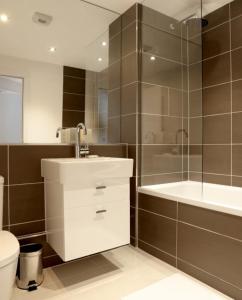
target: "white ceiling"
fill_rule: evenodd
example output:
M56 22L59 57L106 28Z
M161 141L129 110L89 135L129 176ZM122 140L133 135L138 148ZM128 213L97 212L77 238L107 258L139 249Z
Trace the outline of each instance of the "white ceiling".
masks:
M92 70L99 71L106 67L108 63L108 47L102 47L101 42L108 39L108 27L111 22L117 18L118 14L114 13L79 0L0 0L0 14L5 13L9 15L10 21L6 24L0 23L0 54L63 65L73 66ZM142 3L165 14L178 19L182 19L199 10L200 6L200 0L97 0L88 0L92 3L109 9L117 12L122 13L130 7L136 2ZM35 12L39 12L53 16L53 21L49 26L45 26L33 23L32 17ZM203 0L203 6L205 14L231 1L229 0ZM49 46L55 46L57 50L55 53L48 53ZM103 62L97 62L99 57L103 58Z
M99 45L99 49L94 54L89 45L94 45L96 40L103 36L101 39L107 39L107 32L109 24L117 18L117 14L104 10L77 0L0 0L0 14L5 13L9 15L10 20L7 24L0 23L0 35L1 41L0 54L57 64L93 69L93 67L97 70L101 69L107 59L107 51L108 47L103 47ZM39 12L53 16L53 22L48 26L40 25L33 22L32 17L35 12ZM95 63L92 67L86 66L86 57L93 53ZM57 50L55 53L49 53L49 47L55 46ZM100 64L97 60L99 56L105 58Z
M120 14L124 12L135 3L141 3L162 13L174 18L178 19L182 19L199 10L201 11L201 0L141 0L87 0L88 2L93 3L120 13ZM202 0L203 9L206 13L206 14L232 1L233 0Z

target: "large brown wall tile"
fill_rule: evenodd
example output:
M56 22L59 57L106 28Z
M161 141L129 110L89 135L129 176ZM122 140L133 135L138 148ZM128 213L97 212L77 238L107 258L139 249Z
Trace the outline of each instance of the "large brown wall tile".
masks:
M168 115L169 103L169 89L165 87L161 87L156 85L144 84L142 84L141 101L141 112L144 113L151 114Z
M239 49L232 51L232 79L234 80L241 79L242 77L242 50L240 47Z
M179 203L178 207L179 221L187 223L206 229L231 237L242 240L242 218L234 215L227 214L212 210L202 208L190 205ZM231 198L231 203L233 200Z
M233 112L240 111L242 111L242 80L240 80L232 83L232 108Z
M136 22L133 22L130 26L126 27L122 32L122 56L125 56L133 52L136 52L137 50L137 26Z
M226 83L228 84L224 84L204 89L203 90L202 95L202 99L203 115L206 115L219 114L231 112L231 87L230 83Z
M225 115L208 116L203 118L203 143L206 144L230 144L231 140L231 118L230 114L223 114Z
M43 182L38 184L16 185L10 186L9 191L10 213L10 220L11 224L25 223L26 222L41 220L45 219L44 196L44 186Z
M193 277L194 277L203 282L229 296L233 299L240 300L242 299L242 293L240 289L235 287L235 286L224 281L211 274L208 273L188 263L178 259L178 268L182 271L188 274Z
M242 263L240 254L242 250L242 242L210 232L185 224L178 222L178 257L183 260L209 273L214 275L223 280L236 286L241 289L242 287Z
M69 93L81 94L85 94L85 79L78 78L66 76L65 75L64 80L63 91Z
M179 62L181 62L181 39L180 37L152 27L148 26L144 24L142 27L142 39L143 51L146 52L165 58Z
M202 29L204 30L202 31L206 31L227 21L229 20L229 4L225 5L220 8L207 15L206 16L206 20L208 21L208 25Z
M231 184L231 178L230 174L226 175L222 175L212 174L203 173L203 182L215 184L228 185L230 186Z
M143 193L139 193L139 208L158 214L171 218L176 219L177 217L177 202L175 201L165 199L158 197L153 196L144 194Z
M155 146L151 145L144 145L142 148L142 163L143 169L142 174L145 175L149 175L167 173L173 173L182 172L182 159L180 155L179 154L175 154L173 153L174 149L176 146L156 145Z
M218 84L225 83L230 81L230 55L227 53L203 61L203 86L205 87ZM234 71L235 75L236 74L238 72Z
M114 157L126 158L127 156L127 145L123 144L119 144L115 145L90 145L90 154L99 155L99 156Z
M74 146L69 145L65 146L61 145L54 145L50 146L46 145L34 145L30 146L24 145L17 146L9 146L9 172L10 184L34 183L43 181L43 178L41 176L41 158L63 158L74 157Z
M180 172L167 174L161 174L145 175L141 177L141 185L150 185L161 184L166 183L179 182L184 180L184 175L181 170Z
M63 110L63 117L62 126L66 128L75 127L80 123L80 122L85 123L85 112L83 111L79 111Z
M232 143L242 143L242 113L233 113L232 118Z
M121 46L122 38L121 31L120 33L116 35L111 39L109 41L109 65L110 65L116 62L121 59Z
M13 225L10 226L10 232L12 232L15 236L19 236L35 234L37 233L38 234L45 231L45 220L40 220L42 221L37 221L24 223Z
M226 174L230 174L231 170L231 149L230 145L205 145L207 146L203 146L203 170L205 173Z
M156 57L156 60L152 61L150 58L151 55L147 54L143 54L142 57L142 81L146 83L149 83L173 88L182 89L182 65L178 63L170 61L165 60L161 58Z
M202 39L203 49L203 59L205 59L222 53L230 50L230 38L229 23L224 23L224 24L217 27L207 32L203 33Z
M75 68L66 66L65 65L63 69L64 75L80 78L85 79L86 73L87 72L83 69Z
M240 176L242 176L242 145L233 145L232 148L232 165L233 175Z
M231 37L232 49L238 48L238 47L242 46L242 38L241 34L237 34L240 33L242 25L242 18L241 16L237 18L232 20L231 23Z
M172 255L170 255L157 248L150 245L144 242L139 240L139 244L138 242L139 248L148 253L156 257L161 260L166 262L171 265L175 267L176 265L176 258Z
M139 209L139 239L169 254L174 255L176 254L176 221L156 215L157 214L147 212Z
M124 85L136 82L138 81L138 65L137 67L138 61L138 57L136 52L133 53L126 56L122 59L122 85Z
M242 14L242 5L241 0L233 0L235 1L231 1L230 8L231 6L231 17L233 18Z
M85 109L85 95L72 94L68 93L63 93L63 109L66 110L75 110L84 111Z

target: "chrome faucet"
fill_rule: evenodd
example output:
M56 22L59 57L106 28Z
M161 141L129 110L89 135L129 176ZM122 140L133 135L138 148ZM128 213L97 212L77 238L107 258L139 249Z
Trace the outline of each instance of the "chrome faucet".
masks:
M56 138L59 138L60 132L65 128L59 127L58 126L56 133Z
M80 134L81 128L83 131L83 135L87 135L87 131L86 127L83 123L79 123L76 128L76 141L75 152L75 156L76 158L85 157L89 154L89 148L87 143L81 145Z

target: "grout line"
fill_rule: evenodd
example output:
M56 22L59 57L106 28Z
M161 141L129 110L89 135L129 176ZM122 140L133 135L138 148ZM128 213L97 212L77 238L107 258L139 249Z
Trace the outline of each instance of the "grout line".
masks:
M72 78L84 81L88 81L95 82L97 81L93 79L86 79L86 76L85 78L71 75L66 75L64 72L63 75L65 77Z
M189 223L186 222L181 220L178 220L178 222L187 225L185 226L190 226L198 229L201 230L220 236L230 239L231 239L240 243L242 243L242 240L237 238L234 238L234 237L223 234L220 233L212 230L207 229L203 227L202 227ZM215 209L215 212L220 213L224 214L222 213L224 212L217 211ZM203 207L200 207L195 205L196 207L201 208ZM210 210L212 209L207 209ZM234 214L233 216L235 216Z
M179 206L178 208L179 203L180 202L176 201L177 205L176 206L176 267L178 267L178 262L177 257L178 259L178 228L179 212Z
M74 112L85 113L85 111L81 110L67 109L63 109L63 112L67 111L68 112Z
M156 176L171 175L178 174L176 175L182 174L182 171L178 172L174 172L168 173L158 173L147 175L142 175L142 177L149 177Z
M13 226L27 224L31 223L40 222L46 221L46 219L41 219L37 220L29 221L25 222L15 223L9 224L10 227Z
M159 251L171 257L176 259L177 258L173 255L155 246L150 244L151 243L146 242L141 239L139 239L141 242Z
M177 64L182 66L186 66L187 65L182 62L183 61L178 61L171 59L158 55L155 53L150 52L146 52L142 51L142 55L150 56L154 56L159 59L162 60L163 60Z
M187 90L184 90L182 87L181 89L173 87L167 86L162 85L148 82L144 81L141 81L141 84L144 85L156 86L157 87L165 88L178 91L181 92L187 92Z
M150 211L142 208L138 208L138 210L143 211L147 213L155 215L175 222L178 220L161 214Z
M47 235L47 231L44 231L42 232L37 233L33 234L29 234L16 237L19 239L17 240L19 240L32 238L42 236Z
M10 180L10 148L8 144L7 149L7 167L8 181L8 185L7 189L8 193L8 200L7 198L8 202L8 226L10 226L10 207L11 209L10 204L10 190L9 186Z
M188 180L190 180L190 145L190 129L191 121L190 116L191 112L190 107L191 103L190 86L190 68L191 67L187 66L187 83L188 101L188 130L188 136L187 140L188 146L187 154L188 158L187 162L188 172ZM187 46L187 62L189 62L189 46ZM188 27L186 32L187 38L188 41Z
M221 23L210 28L206 30L202 31L202 34L204 34L215 29L216 29L221 26L224 25L229 22L229 19Z
M193 67L192 66L200 64L205 61L216 58L217 57L222 56L229 53L232 54L230 53L234 51L241 50L242 48L242 46L239 46L233 49L230 46L230 50L228 50L218 54L205 58L204 58L201 60L199 60L193 63L189 64L189 67Z
M15 184L10 184L7 186L11 187L16 186L20 186L31 185L44 184L44 181L40 182L28 183L23 183L17 184L13 183Z
M233 137L233 115L232 111L233 111L232 105L233 101L232 80L232 76L233 72L232 67L232 52L230 51L230 82L231 80L230 87L230 98L231 104L230 102L231 108L230 106L231 112L231 116L230 123L231 129L230 127L230 132L231 138L230 136L231 141L230 156L230 173L231 175L230 180L230 184L232 187L233 183L232 179L233 169L232 167L233 163L232 153ZM229 25L230 43L230 50L232 49L232 35L231 18L231 7L229 4Z
M234 288L238 289L240 292L241 290L240 288L221 278L213 274L206 271L205 270L194 265L189 262L178 257L178 261L179 260L184 263L185 263L190 266L191 266L196 269L205 273L223 282L233 287ZM191 277L196 278L192 275L189 276L193 276ZM180 270L182 271L181 268Z

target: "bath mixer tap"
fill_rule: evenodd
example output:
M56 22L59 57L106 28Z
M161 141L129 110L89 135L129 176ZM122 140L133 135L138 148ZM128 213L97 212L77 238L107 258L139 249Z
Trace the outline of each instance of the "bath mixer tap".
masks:
M81 128L83 131L83 135L87 135L87 131L86 127L83 123L79 123L76 128L76 141L75 152L75 156L76 158L85 157L89 154L89 148L87 143L81 144L80 136Z
M186 130L184 129L178 129L176 133L176 145L178 145L178 139L179 133L184 133L185 137L188 138L188 134Z
M60 132L65 128L59 127L58 126L56 133L56 138L59 138Z

